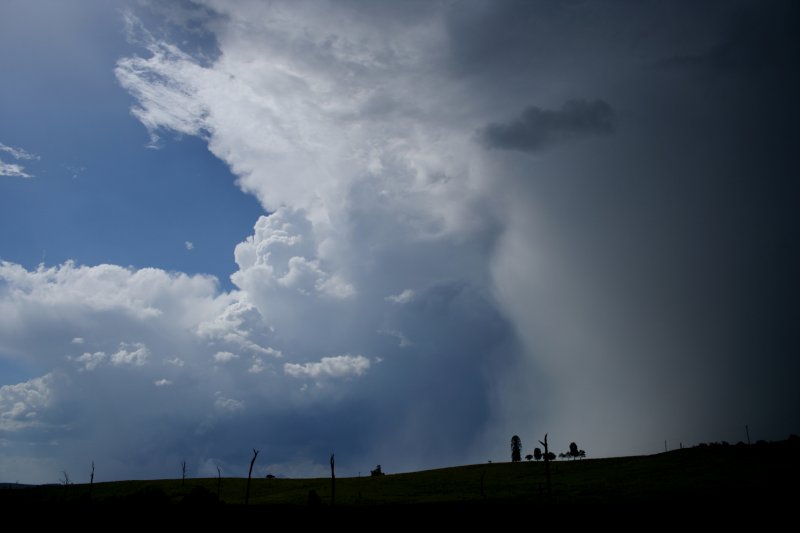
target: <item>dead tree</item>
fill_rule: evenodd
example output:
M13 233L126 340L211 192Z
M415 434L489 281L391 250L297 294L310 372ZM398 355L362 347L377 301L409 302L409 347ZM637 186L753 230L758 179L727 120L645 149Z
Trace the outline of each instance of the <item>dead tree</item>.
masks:
M254 464L258 455L259 451L253 448L253 457L250 463L247 484L246 486L245 505L249 505L250 486L251 482L252 472Z
M219 466L217 464L218 476L218 485L217 496L217 500L220 501L221 489L221 470Z
M94 461L92 461L91 468L90 479L89 494L89 498L91 498L91 496L93 485L94 473L95 469L95 465Z
M335 504L335 479L334 456L333 452L330 457L331 475L331 505L334 506Z
M70 479L68 474L66 470L62 471L63 478L60 480L63 484L65 488L64 489L64 498L66 501L67 495L68 487L70 483Z
M187 465L185 460L183 460L181 464L182 470L182 487L183 487L185 483L186 471L186 467Z
M544 453L545 473L547 489L548 493L548 497L552 497L551 485L550 470L549 464L551 459L550 458L550 453L548 449L548 444L547 435L546 433L544 441L538 441L544 446Z

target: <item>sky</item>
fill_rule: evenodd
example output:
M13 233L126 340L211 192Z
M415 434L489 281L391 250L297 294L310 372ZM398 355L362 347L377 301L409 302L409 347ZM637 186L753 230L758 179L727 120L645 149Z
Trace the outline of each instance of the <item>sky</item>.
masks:
M97 481L177 476L184 459L190 476L246 475L252 448L261 450L254 475L324 476L330 452L336 454L339 475L357 475L379 463L387 473L510 459L510 437L519 434L527 454L547 432L552 449L563 452L573 440L592 457L648 454L699 442L724 441L771 440L800 432L798 242L799 10L795 2L445 1L331 1L7 0L0 7L0 336L0 482L55 483L65 470L79 483L95 461Z

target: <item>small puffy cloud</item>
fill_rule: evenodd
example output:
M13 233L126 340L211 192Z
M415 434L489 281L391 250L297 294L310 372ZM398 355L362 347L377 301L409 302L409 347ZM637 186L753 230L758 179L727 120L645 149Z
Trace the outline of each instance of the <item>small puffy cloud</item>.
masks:
M264 371L266 367L263 363L262 359L257 357L253 357L253 363L249 369L248 368L248 373L254 374L258 374Z
M150 353L147 347L141 343L135 343L131 344L121 343L118 351L111 355L110 360L113 365L120 365L143 366L145 363Z
M222 411L233 412L241 410L244 408L244 404L242 401L231 398L224 397L220 392L216 392L216 398L214 404L217 410Z
M337 378L351 376L361 376L370 368L370 360L364 356L347 354L331 357L323 357L320 361L301 364L289 363L284 363L284 371L286 374L296 378L315 378L328 377Z
M396 295L391 295L384 298L388 301L399 304L405 304L409 302L414 298L415 292L411 289L405 289L400 293Z
M86 352L79 356L70 359L82 366L81 370L92 371L105 361L107 357L106 353L101 351L92 353L90 352Z
M478 132L479 138L487 147L528 152L540 151L550 145L563 141L597 135L604 135L614 132L615 114L613 108L603 100L588 101L584 100L569 100L558 110L543 109L535 106L530 106L523 111L520 117L507 123L491 123Z
M74 337L71 341L72 344L78 344L76 345L84 344L85 340L81 337Z
M213 356L214 361L220 363L224 363L229 362L239 357L238 355L228 351L219 351L221 352L216 352Z
M185 241L184 245L186 250L190 251L194 249L194 244L190 241Z
M154 385L158 387L163 387L168 386L173 384L174 383L170 380L163 378L162 379L156 380L154 381Z

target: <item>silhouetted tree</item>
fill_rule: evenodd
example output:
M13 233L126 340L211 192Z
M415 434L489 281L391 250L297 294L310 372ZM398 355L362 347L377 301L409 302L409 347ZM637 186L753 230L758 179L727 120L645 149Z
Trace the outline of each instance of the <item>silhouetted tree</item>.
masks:
M246 488L245 505L249 505L250 486L252 474L252 470L257 457L259 450L253 449L254 454L250 464L247 483Z
M538 461L542 459L542 452L540 448L536 447L535 449L534 447L534 451L533 455L535 460Z
M533 459L533 455L531 454L529 454L525 456L525 458L527 461L531 461Z
M577 445L575 442L571 442L569 446L569 457L570 455L573 459L573 460L579 456L579 450Z
M332 453L330 457L331 475L331 505L334 506L335 504L335 481L334 458L334 454Z
M579 450L579 456L581 459L586 457L586 452L583 450Z
M558 458L566 458L570 455L567 453L566 453L563 452L558 454Z
M543 445L544 449L545 471L547 489L548 491L548 496L552 496L551 486L551 482L549 465L551 454L554 459L554 454L548 451L548 446L547 433L543 441L538 441Z
M186 471L186 462L184 459L181 464L182 472L182 485L183 487L185 483Z
M552 452L548 452L544 454L544 457L546 461L552 461L556 460L556 454Z
M521 459L521 453L522 445L520 437L516 435L514 435L511 440L511 452L512 462L519 462Z
M383 476L384 474L381 469L381 465L380 464L375 467L377 468L370 471L372 477L374 477Z

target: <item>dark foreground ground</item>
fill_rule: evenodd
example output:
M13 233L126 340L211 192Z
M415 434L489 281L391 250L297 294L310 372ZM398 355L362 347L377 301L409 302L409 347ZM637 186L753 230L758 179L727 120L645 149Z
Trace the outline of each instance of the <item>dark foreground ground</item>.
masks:
M210 517L247 517L260 522L290 518L300 525L303 521L319 519L349 522L377 519L384 521L413 522L416 516L482 521L522 516L545 520L557 518L565 526L574 520L584 521L605 517L631 524L645 516L650 528L668 523L689 525L702 517L705 524L764 525L787 519L796 521L800 513L800 439L750 445L712 445L647 456L602 459L560 460L550 464L552 492L548 494L545 479L545 465L541 462L483 464L385 476L337 479L335 508L331 506L331 479L252 479L249 507L244 506L246 478L204 479L129 481L93 484L91 495L87 484L0 488L0 515L20 514L49 519L77 513L90 521L107 513L117 517L141 518L149 513L194 520ZM308 498L312 489L320 498Z

